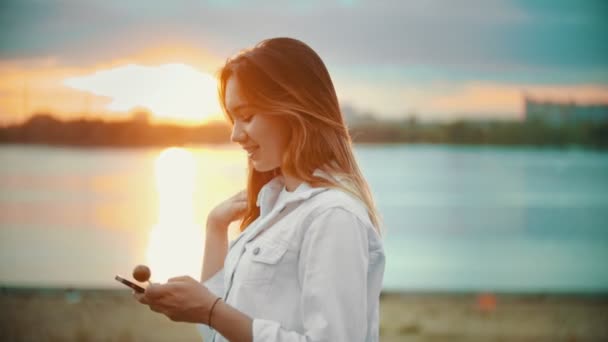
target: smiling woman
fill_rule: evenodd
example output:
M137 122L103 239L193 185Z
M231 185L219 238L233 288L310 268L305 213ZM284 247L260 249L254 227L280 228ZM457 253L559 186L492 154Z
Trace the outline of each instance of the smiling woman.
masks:
M129 111L139 107L144 107L152 111L156 119L166 119L188 123L197 124L221 113L216 94L216 81L211 75L201 72L190 66L182 64L167 64L156 66L144 66L133 64L99 71L89 75L69 78L64 80L64 84L72 88L92 93L99 96L109 97L113 99L106 109L113 111Z
M218 93L221 104L232 126L231 140L241 145L248 153L248 174L246 188L216 205L207 215L203 264L200 281L190 276L173 277L163 284L151 283L143 294L133 293L137 300L174 321L198 323L205 341L265 342L274 341L379 341L379 301L385 262L380 220L368 185L361 172L352 149L352 143L329 72L318 54L303 42L293 38L279 37L265 40L229 59L218 73ZM241 234L229 242L228 230L232 222L239 222Z

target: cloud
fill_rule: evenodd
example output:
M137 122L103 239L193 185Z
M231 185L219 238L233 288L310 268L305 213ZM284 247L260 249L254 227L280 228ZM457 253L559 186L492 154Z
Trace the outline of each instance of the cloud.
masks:
M440 81L417 84L412 83L388 84L381 82L354 82L346 80L337 80L336 86L340 100L361 110L386 118L398 119L416 114L421 120L453 120L467 118L522 119L524 96L530 96L539 100L560 102L571 101L587 104L592 103L608 103L608 85L585 84L579 85L507 84L488 81L470 81L462 82Z
M520 112L521 92L525 89L546 89L555 87L563 98L582 96L582 92L604 94L608 79L608 44L603 43L608 33L607 13L608 3L601 0L573 1L478 0L372 1L305 0L227 1L178 0L174 1L64 0L5 0L0 2L0 63L20 65L19 70L37 70L49 65L62 69L84 70L103 69L132 62L139 63L144 50L157 49L155 63L182 62L209 72L218 67L225 58L268 37L289 36L301 39L311 45L327 63L342 101L351 103L359 108L390 116L398 116L411 111L432 115L485 113L515 116ZM168 56L200 54L205 55L181 61ZM12 86L11 92L19 93L21 88Z
M217 115L222 113L216 98L216 80L210 75L183 64L166 64L154 67L135 65L130 65L99 71L90 75L68 78L63 83L72 88L86 91L99 96L112 98L112 102L106 108L111 111L127 112L138 107L146 107L157 115L170 118L195 120L208 116Z
M274 36L294 36L312 44L329 63L349 65L367 64L418 65L447 66L456 68L507 69L534 67L580 69L595 69L608 67L608 49L603 42L608 30L603 20L598 20L597 2L566 6L561 0L563 10L555 10L553 2L534 7L520 1L495 1L469 0L456 2L432 0L424 1L310 1L230 1L226 2L190 0L167 2L101 0L84 2L72 0L54 2L23 0L7 2L2 12L3 31L0 35L2 46L0 58L13 58L52 55L71 63L91 61L121 52L129 51L162 41L181 39L227 56L262 39ZM569 12L574 7L575 15Z

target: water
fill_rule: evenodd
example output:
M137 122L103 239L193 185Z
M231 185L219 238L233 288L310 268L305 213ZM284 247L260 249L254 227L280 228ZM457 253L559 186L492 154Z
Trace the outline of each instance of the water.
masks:
M384 287L390 290L500 291L608 291L608 184L608 154L584 150L406 145L377 146L357 146L356 152L363 170L372 188L384 221L387 262ZM136 263L150 264L157 281L179 274L199 275L204 235L203 223L212 206L245 186L245 154L231 146L176 149L82 149L5 145L0 148L0 285L114 287L113 274L128 274Z

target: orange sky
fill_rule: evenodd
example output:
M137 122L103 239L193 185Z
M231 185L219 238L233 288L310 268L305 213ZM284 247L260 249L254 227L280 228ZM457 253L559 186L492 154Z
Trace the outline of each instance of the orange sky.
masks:
M52 59L16 60L0 62L0 72L3 76L0 80L0 123L19 122L36 112L50 112L63 119L85 116L90 117L102 117L108 119L123 118L135 109L146 108L153 113L158 121L171 121L198 124L213 117L211 113L201 113L188 119L177 113L173 115L178 118L172 121L168 118L171 114L161 116L154 112L145 99L135 103L130 109L120 110L113 110L108 107L115 98L69 87L65 83L69 78L89 77L100 71L107 71L130 65L148 67L150 71L162 65L178 63L190 67L211 78L221 63L221 59L185 45L163 45L143 51L135 55L86 67L69 67L60 65ZM218 102L214 83L212 87L199 90L208 101ZM130 80L115 74L114 83L108 87L119 87ZM214 118L221 118L221 113L217 111ZM148 96L153 97L155 93Z
M85 67L70 67L61 65L52 59L0 61L0 71L3 76L0 80L0 124L21 122L35 112L50 112L63 119L86 116L109 119L124 118L135 109L145 108L152 112L154 121L165 121L187 124L199 124L211 119L223 120L218 106L216 87L211 78L224 59L185 44L164 44L127 57ZM482 112L487 117L502 119L523 119L523 93L543 99L561 101L573 100L580 103L608 103L608 86L595 84L584 85L538 85L499 83L491 81L443 82L433 82L419 85L411 84L387 84L363 82L358 83L343 77L333 77L340 100L353 106L360 111L370 111L384 117L395 117L416 113L419 117L443 120L457 118L477 117ZM191 73L194 78L203 76L207 79L191 86L178 80L170 89L164 88L166 81L144 73L139 84L131 76L114 71L110 85L104 84L112 96L72 88L66 85L66 80L75 78L95 89L101 85L90 80L96 72L121 70L130 64L150 68L144 72L159 71L171 63L177 63L183 67L192 67L198 74ZM138 98L129 98L138 87L155 89L149 94L143 89L137 93ZM165 109L175 103L176 112ZM122 109L111 109L117 106Z
M483 0L447 1L239 1L215 1L183 0L177 5L171 2L134 0L128 1L87 0L47 1L22 0L3 2L0 20L5 24L0 32L0 123L20 122L33 112L50 111L64 118L82 116L122 117L136 108L151 108L155 118L186 118L192 123L201 123L219 109L210 77L226 58L267 38L288 36L302 40L318 52L328 67L341 103L359 113L372 113L380 119L401 119L414 113L422 120L454 120L466 118L497 119L520 119L525 93L543 100L608 103L608 61L606 7L604 1L582 1L560 0L540 2L514 0L488 1Z

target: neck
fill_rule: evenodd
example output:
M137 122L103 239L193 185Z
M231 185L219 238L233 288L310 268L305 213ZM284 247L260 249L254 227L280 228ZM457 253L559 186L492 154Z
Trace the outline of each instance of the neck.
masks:
M283 176L285 185L287 191L292 192L300 185L303 181L297 178L284 173L283 172Z

